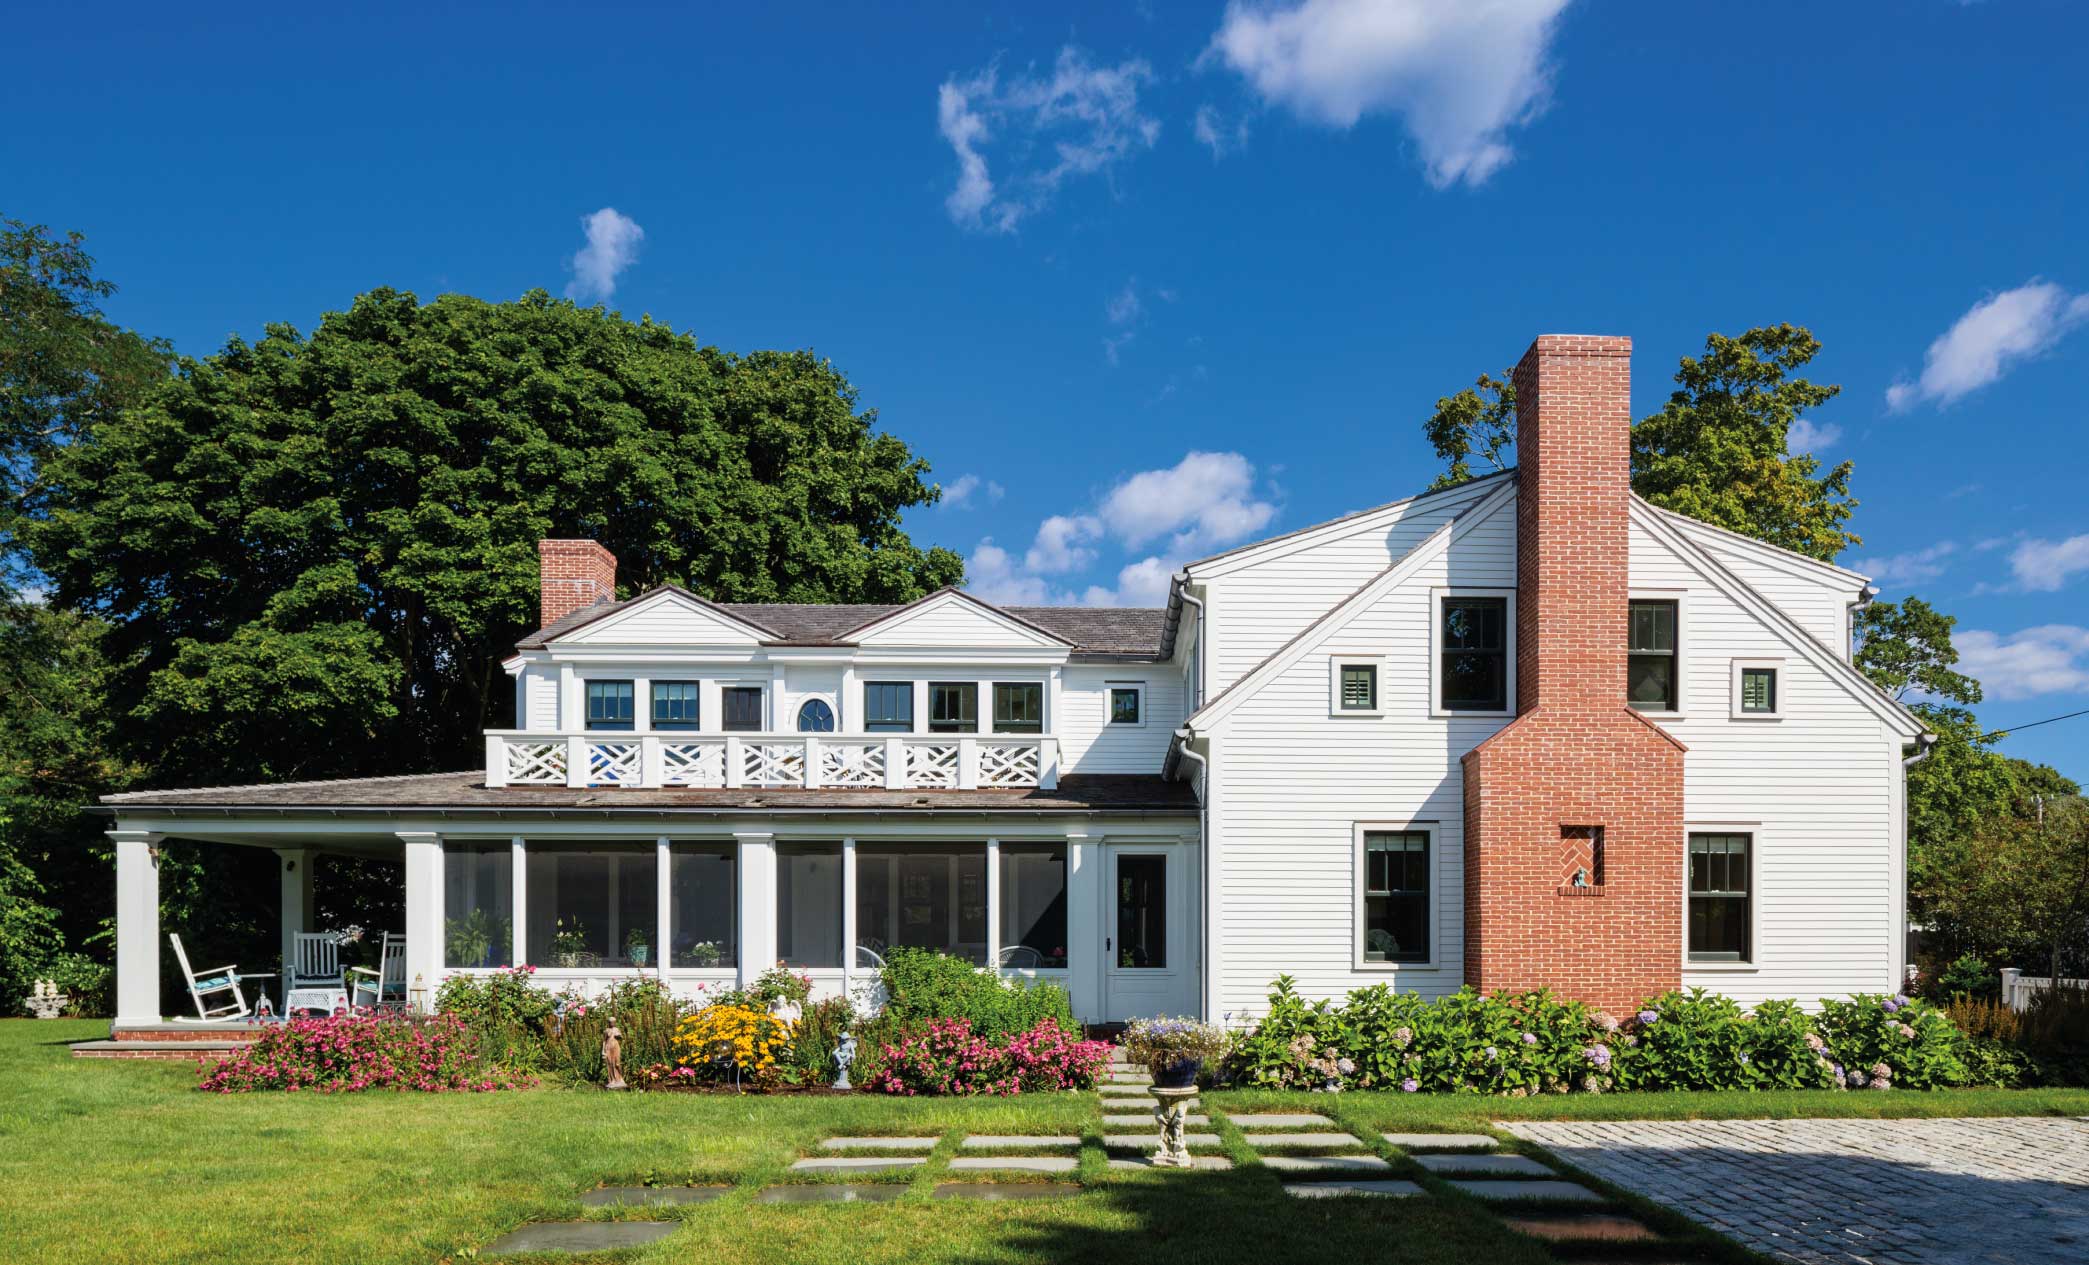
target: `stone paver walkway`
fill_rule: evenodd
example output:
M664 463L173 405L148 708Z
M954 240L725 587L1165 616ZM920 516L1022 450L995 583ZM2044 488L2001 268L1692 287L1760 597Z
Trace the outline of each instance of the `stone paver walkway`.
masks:
M1602 1179L1626 1187L1713 1227L1772 1257L1815 1265L1915 1263L1926 1265L2040 1265L2089 1259L2089 1122L2069 1119L2021 1118L1976 1120L1809 1120L1709 1122L1515 1123L1502 1126Z

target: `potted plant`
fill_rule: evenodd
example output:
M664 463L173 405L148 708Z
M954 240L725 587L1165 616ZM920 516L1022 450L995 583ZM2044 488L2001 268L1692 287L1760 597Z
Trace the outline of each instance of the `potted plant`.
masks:
M1133 1021L1121 1039L1131 1060L1150 1068L1156 1088L1183 1088L1194 1084L1199 1071L1206 1061L1214 1061L1225 1051L1227 1036L1223 1029L1191 1019L1162 1017Z
M642 968L647 965L649 954L649 945L646 935L642 929L633 929L627 937L626 950L630 961L636 966Z
M580 966L585 958L590 956L587 946L587 937L583 923L577 918L570 927L561 919L555 923L555 931L550 943L553 958L562 967L570 969Z

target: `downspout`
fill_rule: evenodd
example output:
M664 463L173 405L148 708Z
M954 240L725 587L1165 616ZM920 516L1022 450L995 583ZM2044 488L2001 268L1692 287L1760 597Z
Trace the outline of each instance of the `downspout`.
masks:
M1199 820L1200 844L1204 851L1203 863L1200 868L1203 908L1200 920L1200 969L1207 974L1211 971L1210 947L1212 918L1211 853L1208 801L1213 788L1209 758L1192 750L1193 731L1185 727L1176 730L1174 735L1180 755L1194 761L1204 773L1203 793L1199 797ZM1203 1016L1205 1022L1211 1022L1209 1013ZM1206 1009L1200 996L1200 1010Z
M1190 711L1202 706L1206 697L1206 682L1205 677L1206 651L1205 602L1188 591L1189 574L1186 570L1176 574L1173 579L1177 596L1197 610L1197 627L1194 653L1196 661L1193 672L1195 684L1195 699Z
M1912 925L1907 915L1906 882L1906 860L1909 848L1908 831L1908 798L1906 784L1906 771L1929 758L1938 740L1938 734L1925 732L1917 736L1915 753L1903 758L1903 783L1900 789L1902 816L1900 827L1903 872L1900 878L1902 889L1901 946L1896 955L1899 960L1900 986L1905 987L1908 981L1909 961L1909 941Z

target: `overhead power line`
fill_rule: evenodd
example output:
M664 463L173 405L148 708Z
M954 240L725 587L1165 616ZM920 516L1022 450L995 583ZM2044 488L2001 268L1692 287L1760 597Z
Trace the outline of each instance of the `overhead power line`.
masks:
M2020 725L2003 726L1997 730L2006 736L2023 730L2078 717L2089 716L2089 709L2084 709Z

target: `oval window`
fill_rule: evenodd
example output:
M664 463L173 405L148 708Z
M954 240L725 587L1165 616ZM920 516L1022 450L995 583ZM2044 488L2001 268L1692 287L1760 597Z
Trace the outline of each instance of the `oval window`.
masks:
M802 705L798 714L797 728L800 733L820 733L833 732L835 728L835 717L831 706L822 699L809 699Z

